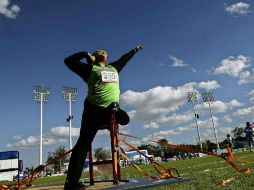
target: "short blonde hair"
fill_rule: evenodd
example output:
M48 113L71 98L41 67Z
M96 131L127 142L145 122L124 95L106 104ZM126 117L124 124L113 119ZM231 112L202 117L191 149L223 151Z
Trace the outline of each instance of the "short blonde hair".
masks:
M101 52L105 55L108 56L108 54L105 50L99 49L100 50L97 50L92 54L95 55L99 52Z

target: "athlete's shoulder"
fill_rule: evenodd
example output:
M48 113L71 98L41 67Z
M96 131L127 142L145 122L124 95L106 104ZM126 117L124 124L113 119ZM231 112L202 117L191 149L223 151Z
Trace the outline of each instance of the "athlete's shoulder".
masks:
M105 66L111 70L113 70L117 71L117 68L116 70L115 66L108 64Z

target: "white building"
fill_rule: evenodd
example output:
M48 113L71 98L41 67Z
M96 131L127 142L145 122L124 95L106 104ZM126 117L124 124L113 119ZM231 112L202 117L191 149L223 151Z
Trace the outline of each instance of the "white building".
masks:
M140 164L149 164L149 160L148 159L147 157L153 157L154 157L153 155L149 155L147 150L138 150L142 153L147 156L146 157L142 155L138 152L136 151L130 151L126 152L127 157L129 158L131 163Z

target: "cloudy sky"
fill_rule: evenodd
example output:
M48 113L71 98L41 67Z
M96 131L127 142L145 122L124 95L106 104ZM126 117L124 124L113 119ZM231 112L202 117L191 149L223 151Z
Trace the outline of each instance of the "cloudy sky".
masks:
M63 59L73 53L85 50L91 52L101 48L107 50L109 54L109 61L114 61L137 45L143 45L144 49L131 60L121 73L121 107L129 113L132 122L127 126L121 127L121 131L144 138L142 142L131 139L129 141L136 145L158 139L165 138L172 143L197 143L197 133L192 104L188 103L186 97L187 92L197 92L198 101L195 106L196 110L200 117L198 122L202 139L208 139L215 142L208 104L203 103L202 93L209 90L213 91L214 101L211 106L218 135L220 142L235 126L244 126L246 121L253 122L254 108L254 91L253 87L254 77L253 46L254 28L253 21L254 1L212 1L195 0L191 1L178 0L162 1L129 0L128 2L121 0L110 0L106 1L98 0L77 1L57 0L53 1L43 0L32 1L28 0L0 0L0 79L1 83L0 98L0 114L1 120L0 151L19 150L25 165L38 165L39 158L40 105L33 100L33 85L43 85L50 88L49 100L44 106L43 147L43 158L45 162L48 152L53 151L59 146L68 146L68 131L66 119L68 115L68 106L62 98L62 86L72 86L78 89L77 100L73 107L73 144L79 135L80 120L82 112L83 101L87 93L86 84L77 76L68 70L63 63ZM107 131L101 131L94 142L94 147L108 147L109 141Z

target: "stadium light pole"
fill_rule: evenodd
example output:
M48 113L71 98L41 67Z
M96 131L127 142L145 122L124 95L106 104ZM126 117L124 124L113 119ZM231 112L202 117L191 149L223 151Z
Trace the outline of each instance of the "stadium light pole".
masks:
M216 141L217 147L217 149L221 149L219 147L218 137L217 139L217 134L214 121L213 117L212 108L211 110L211 105L214 101L213 93L212 91L209 91L202 93L203 99L203 101L209 105L209 108L212 121L213 128Z
M42 165L42 136L43 120L43 104L47 102L48 101L49 93L49 89L51 89L47 87L43 87L43 85L41 86L34 86L33 91L34 96L34 100L38 103L40 103L40 113L41 111L40 118L40 145L39 160L39 164Z
M187 101L193 105L193 110L196 123L196 124L198 135L200 146L201 151L203 150L201 137L200 134L198 123L198 117L199 117L197 113L196 115L195 105L197 102L198 101L197 96L197 92L187 92L186 95Z
M76 100L77 88L69 87L63 87L63 92L62 90L64 100L68 103L69 103L69 115L67 119L67 121L69 124L69 146L71 150L72 148L72 121L73 117L72 112L72 102L74 103Z

